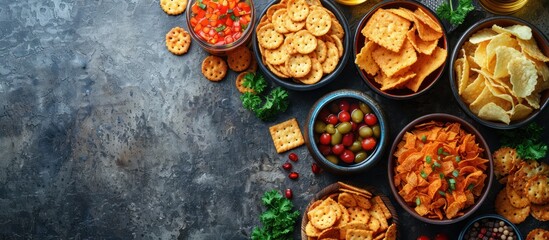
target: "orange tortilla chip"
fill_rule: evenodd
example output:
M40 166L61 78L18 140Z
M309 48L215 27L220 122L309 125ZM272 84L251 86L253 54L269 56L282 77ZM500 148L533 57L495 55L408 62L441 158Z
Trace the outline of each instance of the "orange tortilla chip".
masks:
M426 54L427 55L431 55L433 51L436 47L438 43L438 40L430 41L426 41L422 40L417 34L416 27L415 25L408 31L407 36L408 40L412 43L413 47L420 53Z
M447 55L447 50L439 47L436 47L432 54L433 55L429 55L419 54L418 59L414 65L412 65L412 71L416 73L416 75L413 79L408 82L406 86L412 90L412 91L417 92L422 83L430 74L443 65L446 59Z

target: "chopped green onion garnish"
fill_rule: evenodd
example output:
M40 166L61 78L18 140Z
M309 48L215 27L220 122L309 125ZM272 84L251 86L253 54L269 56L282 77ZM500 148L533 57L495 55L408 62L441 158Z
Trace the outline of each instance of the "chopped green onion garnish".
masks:
M438 153L439 155L443 153L443 148L441 147L439 148L438 149Z
M438 162L434 162L433 165L433 166L439 168L437 167L441 167L441 166Z
M469 184L467 188L468 190L472 190L474 188L474 184Z
M459 176L459 172L457 170L453 170L452 174L454 177L458 177Z
M426 177L427 179L427 174L422 170L420 172L421 177L425 179Z
M418 206L422 203L421 202L419 196L418 198L417 196L415 202L417 207Z
M432 163L432 159L430 155L427 155L425 159L428 164L431 164Z
M204 10L206 9L206 5L200 2L198 3L198 7L199 7Z
M455 184L456 183L455 179L451 178L447 180L449 181L448 182L451 184Z
M447 194L443 191L438 191L439 194L443 196L444 196Z
M225 30L226 26L225 25L221 25L223 26L220 26L214 29L218 32L222 32L221 31Z
M458 164L461 160L460 156L456 156L455 159L455 160Z
M231 14L230 17L233 21L238 21L239 19L233 14Z
M451 155L448 153L449 152L444 151L441 153L445 156Z
M425 143L427 139L427 138L424 134L421 138L421 141Z
M442 179L444 179L445 175L443 173L439 173L439 177Z
M233 10L232 9L228 9L227 12L228 14L233 13Z

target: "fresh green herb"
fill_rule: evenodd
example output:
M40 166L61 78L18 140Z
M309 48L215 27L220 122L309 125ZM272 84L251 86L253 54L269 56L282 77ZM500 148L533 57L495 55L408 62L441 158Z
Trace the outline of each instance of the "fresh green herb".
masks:
M215 27L216 32L220 32L224 30L225 30L226 26L224 25L222 25L220 26L216 28Z
M424 134L421 138L421 140L424 144L426 142L427 138Z
M527 126L512 130L501 132L501 145L515 148L519 157L523 159L529 159L536 160L544 158L547 154L548 150L547 140L543 141L541 138L544 128L535 123L532 123Z
M458 170L453 170L452 175L457 178L459 175L459 174Z
M421 177L425 179L425 177L426 179L428 175L422 170L420 172Z
M238 21L239 19L233 14L231 14L230 17L233 21Z
M438 191L438 192L441 196L445 196L447 194L443 191Z
M455 159L456 163L459 163L461 160L460 156L456 156Z
M432 160L431 156L429 155L427 155L425 159L428 164L431 164Z
M294 226L299 216L299 211L293 211L293 205L291 201L285 198L276 190L272 190L265 193L262 199L263 204L268 208L260 216L260 220L263 226L262 228L255 227L252 232L251 240L276 239L291 239L291 235L294 229Z
M416 206L420 206L421 202L420 198L418 197L417 196L415 200Z
M253 92L247 92L241 95L240 98L244 107L245 108L253 112L255 116L264 121L271 120L278 114L286 111L289 105L288 92L280 87L273 88L266 96L264 94L267 87L267 83L262 75L258 73L254 74L249 73L244 76L243 86L244 86L253 90Z
M456 26L462 24L466 17L468 13L475 9L472 3L472 0L459 0L457 8L456 7L455 11L452 5L452 0L448 0L438 7L436 11L438 16L449 21L452 25Z
M437 151L438 155L441 155L443 153L444 149L441 147L437 149L439 150Z

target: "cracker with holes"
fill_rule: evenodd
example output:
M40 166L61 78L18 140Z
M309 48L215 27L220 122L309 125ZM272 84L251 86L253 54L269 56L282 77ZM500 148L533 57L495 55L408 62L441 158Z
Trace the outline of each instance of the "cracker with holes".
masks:
M205 58L202 63L202 73L208 80L213 81L215 82L220 81L224 78L228 70L227 65L223 59L219 57L211 55Z
M186 53L187 53L191 43L191 38L189 33L182 28L178 27L173 27L166 35L166 46L170 52L176 55L182 55Z
M330 16L326 11L318 10L313 10L308 16L306 20L306 29L312 34L316 36L321 36L326 34L330 30L332 22L332 20Z
M273 126L269 127L269 129L274 145L278 154L295 148L300 146L304 144L304 139L300 130L299 125L296 119L292 118L284 122L277 124Z
M253 89L246 87L243 84L245 80L245 76L248 74L254 74L252 73L247 71L239 74L236 78L236 82L235 82L237 90L241 93L250 92L254 93Z
M244 46L240 46L231 51L227 53L227 60L229 68L234 71L238 72L246 70L250 65L252 57L251 51L246 47Z
M187 6L187 4L188 0L160 0L160 5L164 12L165 12L170 15L178 15L184 12Z
M511 203L508 197L505 189L500 191L496 197L495 205L496 213L501 215L514 224L518 224L523 222L527 218L530 213L530 205L522 208L515 208Z

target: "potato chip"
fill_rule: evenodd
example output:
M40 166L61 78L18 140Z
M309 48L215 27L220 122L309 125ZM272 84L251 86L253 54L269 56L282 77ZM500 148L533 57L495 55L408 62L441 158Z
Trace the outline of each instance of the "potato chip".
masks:
M468 105L475 101L475 100L485 88L485 84L486 80L485 81L484 75L479 74L475 80L464 89L461 95L461 97L466 104Z
M524 58L523 54L519 51L513 48L505 46L501 46L496 48L496 62L493 74L494 79L495 78L501 78L509 76L509 71L507 67L509 63L512 59L520 58Z
M515 48L519 48L518 41L510 36L512 35L508 33L501 33L499 34L489 41L486 47L486 57L485 64L483 65L478 65L486 67L495 56L496 52L495 53L495 49L499 47L504 46Z
M518 39L518 43L523 51L531 57L538 60L545 62L549 62L549 57L545 56L541 51L537 45L535 39L534 40L533 38L528 40Z
M496 36L498 35L498 33L489 28L485 28L485 29L480 30L471 35L468 41L471 43L476 44L478 44L482 42L490 40Z
M510 116L511 121L514 121L521 120L527 117L532 113L533 109L533 108L523 104L517 104L510 115Z
M501 27L495 24L492 26L492 30L498 33L505 33L503 32L509 33L515 36L520 39L527 40L533 39L532 38L532 31L530 27L522 25L514 25L506 27Z
M469 84L469 80L470 74L469 75L470 68L468 59L464 57L455 62L456 65L460 63L459 60L462 60L461 63L463 65L459 66L461 69L461 71L457 71L458 77L458 93L461 95L466 88Z
M508 62L508 66L510 77L510 81L513 86L513 91L517 97L526 97L530 95L534 90L537 83L537 71L534 64L530 61L524 58L516 58Z
M482 68L486 68L487 64L486 48L489 42L482 42L480 43L479 43L475 51L473 56L475 63L481 67Z

